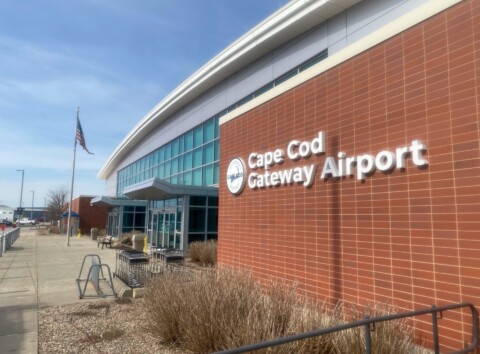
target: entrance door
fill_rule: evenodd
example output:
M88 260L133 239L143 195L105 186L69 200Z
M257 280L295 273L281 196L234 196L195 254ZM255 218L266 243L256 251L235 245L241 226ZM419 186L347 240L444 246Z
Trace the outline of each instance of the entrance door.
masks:
M107 227L107 235L115 237L118 237L118 213L116 212L110 212L109 214L108 212Z
M161 248L181 249L182 245L181 239L182 233L181 211L177 213L176 207L169 209L164 209L152 212L152 245Z

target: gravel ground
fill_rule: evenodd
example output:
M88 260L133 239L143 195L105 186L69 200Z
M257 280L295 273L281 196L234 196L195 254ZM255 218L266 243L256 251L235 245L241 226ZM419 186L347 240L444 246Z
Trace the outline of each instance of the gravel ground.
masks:
M46 353L158 353L178 354L183 352L170 348L161 345L155 337L147 331L143 325L146 312L142 309L141 299L118 299L110 300L93 301L69 305L46 307L38 310L38 350L39 354Z

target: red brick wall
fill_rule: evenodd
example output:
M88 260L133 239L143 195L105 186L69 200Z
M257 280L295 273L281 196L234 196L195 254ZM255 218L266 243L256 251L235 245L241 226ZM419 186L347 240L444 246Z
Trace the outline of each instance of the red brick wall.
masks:
M479 138L480 86L480 1L466 1L420 24L247 113L221 126L221 142L219 240L219 263L250 269L261 279L287 279L297 281L301 289L314 298L360 303L370 302L393 303L403 311L466 301L480 305L480 161ZM246 187L242 194L233 197L224 183L229 162L233 157L242 157L246 162L250 153L284 149L291 140L312 140L320 131L326 132L326 154L298 162L287 160L280 166L272 167L271 171L312 164L318 164L314 185L308 189L298 184L255 190ZM425 155L429 165L422 170L409 163L408 168L385 174L377 171L362 183L355 178L320 180L324 159L342 150L350 156L387 150L410 144L416 138L428 147ZM450 313L440 320L442 348L462 348L470 339L469 314L465 313Z
M90 205L90 202L93 197L79 197L72 200L72 210L80 214L80 221L79 226L81 233L89 235L91 228L105 229L106 225L108 212L108 208L105 206L93 205L95 206Z

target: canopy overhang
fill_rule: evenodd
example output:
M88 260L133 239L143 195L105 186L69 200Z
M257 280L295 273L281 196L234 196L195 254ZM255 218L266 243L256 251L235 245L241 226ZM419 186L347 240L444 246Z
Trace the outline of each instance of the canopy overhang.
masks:
M104 205L108 207L125 206L146 206L147 202L144 200L139 200L121 199L105 196L98 196L100 197L93 198L90 203L92 205Z
M156 200L169 199L187 195L196 196L218 196L218 188L216 187L195 186L172 184L156 177L155 177L128 187L124 189L123 194L131 198L146 200Z

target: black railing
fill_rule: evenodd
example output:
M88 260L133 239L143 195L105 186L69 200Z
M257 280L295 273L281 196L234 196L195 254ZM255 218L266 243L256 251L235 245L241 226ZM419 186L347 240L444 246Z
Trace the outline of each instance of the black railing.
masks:
M306 339L354 328L363 326L365 337L365 353L372 354L371 341L371 325L376 323L423 315L428 314L432 314L432 335L434 350L435 354L440 354L440 347L438 329L438 319L444 318L442 312L462 308L470 308L472 319L472 335L471 344L466 348L450 353L453 354L468 353L474 351L478 345L478 312L472 303L461 303L459 304L449 305L438 307L434 306L426 309L406 312L370 318L367 315L364 319L328 328L315 330L305 333L289 336L254 344L244 346L219 352L216 354L229 354L244 353ZM440 312L440 317L437 316Z

